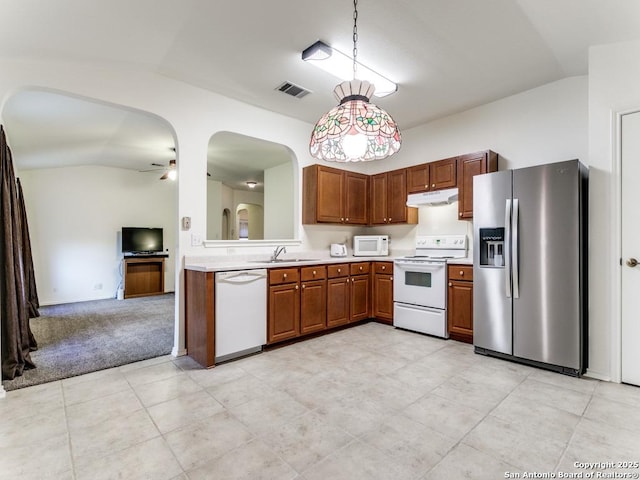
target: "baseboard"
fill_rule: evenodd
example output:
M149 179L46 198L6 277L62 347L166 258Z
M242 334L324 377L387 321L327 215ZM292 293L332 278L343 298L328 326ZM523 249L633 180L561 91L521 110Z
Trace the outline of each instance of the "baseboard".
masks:
M0 399L6 398L6 392L2 384L0 382Z
M178 349L177 347L173 347L175 348L172 348L171 354L173 357L177 357L184 356L187 354L187 350L185 349Z
M609 375L603 374L587 369L587 370L583 376L594 379L609 382L613 381Z

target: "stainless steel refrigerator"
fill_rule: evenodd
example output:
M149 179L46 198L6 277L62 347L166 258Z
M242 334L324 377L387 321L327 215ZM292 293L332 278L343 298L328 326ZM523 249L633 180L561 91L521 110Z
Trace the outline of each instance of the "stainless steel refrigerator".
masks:
M474 352L504 358L578 376L585 372L587 365L587 169L576 160L474 176L474 289L473 294L474 316Z

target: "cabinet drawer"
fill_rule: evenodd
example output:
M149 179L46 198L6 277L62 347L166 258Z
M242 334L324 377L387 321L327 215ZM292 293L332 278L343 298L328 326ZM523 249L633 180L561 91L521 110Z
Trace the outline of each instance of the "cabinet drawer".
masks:
M328 278L333 278L344 277L349 275L349 268L348 264L338 264L332 265L327 266L328 274Z
M357 263L352 263L350 266L350 275L368 274L370 269L370 263L368 262L359 262Z
M326 266L313 266L309 267L300 267L301 281L308 281L324 279L326 278Z
M298 268L284 268L280 269L271 269L269 272L269 285L275 285L289 283L296 283L299 279L299 272Z
M375 262L374 265L374 272L377 274L393 274L393 263L391 262Z
M460 280L473 281L473 266L469 265L448 265L448 275L450 280Z

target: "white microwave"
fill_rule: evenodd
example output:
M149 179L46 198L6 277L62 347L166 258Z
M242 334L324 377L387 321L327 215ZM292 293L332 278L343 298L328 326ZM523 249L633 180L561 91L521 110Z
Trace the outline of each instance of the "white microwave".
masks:
M362 235L353 237L353 256L388 256L389 254L388 246L389 242L389 235Z

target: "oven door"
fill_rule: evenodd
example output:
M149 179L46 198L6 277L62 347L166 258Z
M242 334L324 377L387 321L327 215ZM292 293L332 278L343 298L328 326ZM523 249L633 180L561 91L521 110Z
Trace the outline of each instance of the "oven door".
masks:
M398 259L394 261L394 302L409 304L440 309L446 309L446 263L442 262L423 260L418 261Z

